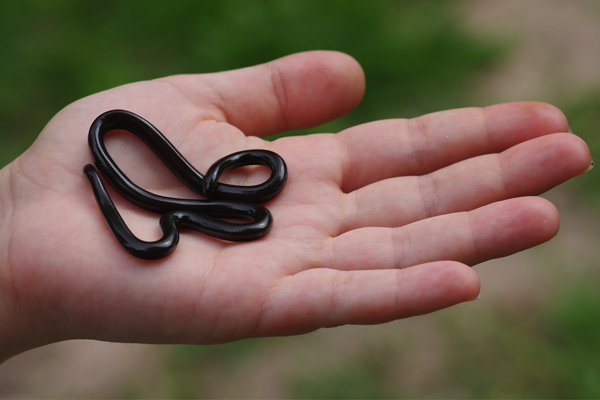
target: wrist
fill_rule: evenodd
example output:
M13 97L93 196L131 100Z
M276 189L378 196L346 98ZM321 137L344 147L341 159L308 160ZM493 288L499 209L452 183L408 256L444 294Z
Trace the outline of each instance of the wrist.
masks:
M11 261L10 249L11 237L13 229L15 210L14 194L11 188L11 172L12 164L0 170L0 363L13 356L27 350L41 345L37 339L37 329L29 313L24 311L19 301L20 296L14 283L14 270L15 266Z

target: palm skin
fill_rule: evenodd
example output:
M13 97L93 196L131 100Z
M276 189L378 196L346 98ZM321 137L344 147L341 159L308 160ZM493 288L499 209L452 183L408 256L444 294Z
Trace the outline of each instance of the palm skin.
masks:
M479 279L470 265L514 253L551 239L559 228L559 215L551 203L535 196L585 171L591 161L587 145L568 131L567 120L558 109L542 103L517 103L441 112L410 120L385 120L357 126L339 133L285 138L268 143L258 137L278 132L317 125L345 114L358 104L365 88L361 67L347 55L329 52L311 52L289 56L261 66L217 74L177 76L123 86L82 99L65 108L51 120L29 150L0 172L0 222L6 227L0 236L0 319L4 321L0 359L39 345L72 338L155 343L218 343L259 336L300 334L320 328L345 324L373 324L430 312L478 297ZM81 168L92 160L87 145L87 130L96 116L109 109L126 109L141 115L160 129L199 171L205 171L215 160L234 151L256 148L272 149L283 157L289 169L288 185L280 196L266 205L274 216L274 228L266 238L249 243L227 243L192 232L183 232L176 252L165 259L150 262L136 259L119 247L102 218ZM123 170L139 185L151 191L179 197L193 196L133 135L115 133L108 141L109 150ZM158 216L132 207L112 192L114 202L134 233L146 241L160 238ZM230 172L227 182L249 185L264 179L268 171L247 169Z

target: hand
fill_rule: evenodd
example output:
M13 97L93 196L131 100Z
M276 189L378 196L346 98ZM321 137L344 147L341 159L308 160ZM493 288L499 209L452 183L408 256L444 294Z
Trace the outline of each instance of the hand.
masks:
M111 341L162 343L217 343L258 336L298 334L341 324L373 324L426 313L478 297L479 280L471 265L526 249L553 238L559 227L558 211L547 201L535 196L583 172L591 162L588 147L577 137L567 133L567 120L557 108L541 103L517 103L441 112L410 120L376 121L337 133L284 138L270 143L258 137L320 124L345 114L358 104L365 88L362 70L352 58L338 53L314 52L293 55L264 65L216 74L177 76L126 85L82 99L65 108L50 121L31 148L0 172L0 359L39 345L72 338L88 338ZM86 134L94 118L105 111L118 108L133 111L156 125L200 172L224 155L243 149L264 148L278 152L289 165L288 185L280 196L266 205L274 215L274 228L265 239L246 243L227 243L190 231L183 232L176 252L166 259L150 262L133 258L119 246L103 219L81 168L91 161ZM192 196L139 140L127 133L114 133L108 141L109 150L128 176L147 190L180 197ZM130 205L113 193L113 199L133 232L146 241L160 238L159 217ZM226 179L235 184L252 184L264 178L268 171L233 170Z

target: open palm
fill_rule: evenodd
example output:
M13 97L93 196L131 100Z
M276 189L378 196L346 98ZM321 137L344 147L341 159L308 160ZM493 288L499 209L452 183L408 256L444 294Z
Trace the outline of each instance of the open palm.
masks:
M82 99L61 111L49 123L31 148L1 172L2 201L0 219L8 228L1 234L0 299L12 326L5 335L13 340L8 355L42 344L72 338L89 338L113 341L164 343L216 343L257 336L297 334L328 326L378 323L428 312L478 297L479 281L470 265L517 252L550 239L558 231L559 219L556 209L544 199L532 197L586 170L591 160L586 144L568 131L566 118L555 107L538 103L512 103L485 108L445 111L410 120L377 121L337 133L285 138L268 143L258 137L283 131L317 125L347 113L360 101L365 86L362 71L352 58L338 53L313 52L294 55L260 66L217 74L178 76L126 85ZM288 165L288 184L280 196L264 205L274 214L274 228L266 238L249 243L229 243L189 231L183 233L177 250L164 260L144 261L132 257L120 247L103 220L81 168L92 160L87 145L87 130L96 116L110 109L127 109L140 115L159 128L200 172L222 156L244 149L265 148L280 154ZM193 196L134 135L115 132L108 140L109 150L120 166L138 185L154 192L179 197ZM160 238L158 216L132 206L111 192L115 203L133 232L145 241ZM265 179L268 170L247 168L230 172L224 179L235 184L253 184Z

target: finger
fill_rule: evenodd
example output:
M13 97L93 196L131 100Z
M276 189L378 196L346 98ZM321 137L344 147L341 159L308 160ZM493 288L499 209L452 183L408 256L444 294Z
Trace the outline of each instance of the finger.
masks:
M344 224L340 232L367 226L399 226L433 216L462 211L468 211L493 202L513 197L540 194L582 173L588 168L591 159L588 147L579 137L565 133L558 133L530 140L510 148L499 154L491 154L468 159L423 176L394 178L374 183L343 196L344 206L339 208L345 211Z
M370 271L337 271L326 269L317 269L304 271L290 277L273 292L264 304L261 318L256 331L256 335L283 335L307 332L323 327L329 327L347 324L375 324L427 313L476 298L479 293L479 279L473 270L461 264L450 262L439 262L404 270Z
M199 99L197 104L203 108L210 107L225 121L235 126L248 135L264 136L288 130L304 128L321 124L344 115L354 108L360 101L364 92L364 75L360 66L351 56L336 52L316 51L291 55L268 63L243 69L219 73L202 75L186 75L170 77L169 80L192 98Z
M557 210L551 203L544 199L536 197L524 197L491 204L469 212L457 213L438 216L420 221L398 228L363 228L350 231L331 239L328 248L328 262L323 267L344 270L405 268L424 263L445 260L451 260L473 265L491 259L506 256L540 244L552 238L557 232L560 224Z
M425 174L467 158L484 154L500 152L518 143L537 137L558 132L565 132L569 129L566 119L560 110L548 104L532 102L522 102L497 105L483 108L470 108L438 112L410 120L398 120L380 121L351 128L338 134L338 138L344 148L343 154L347 154L340 184L343 190L347 192L377 181L396 176Z

